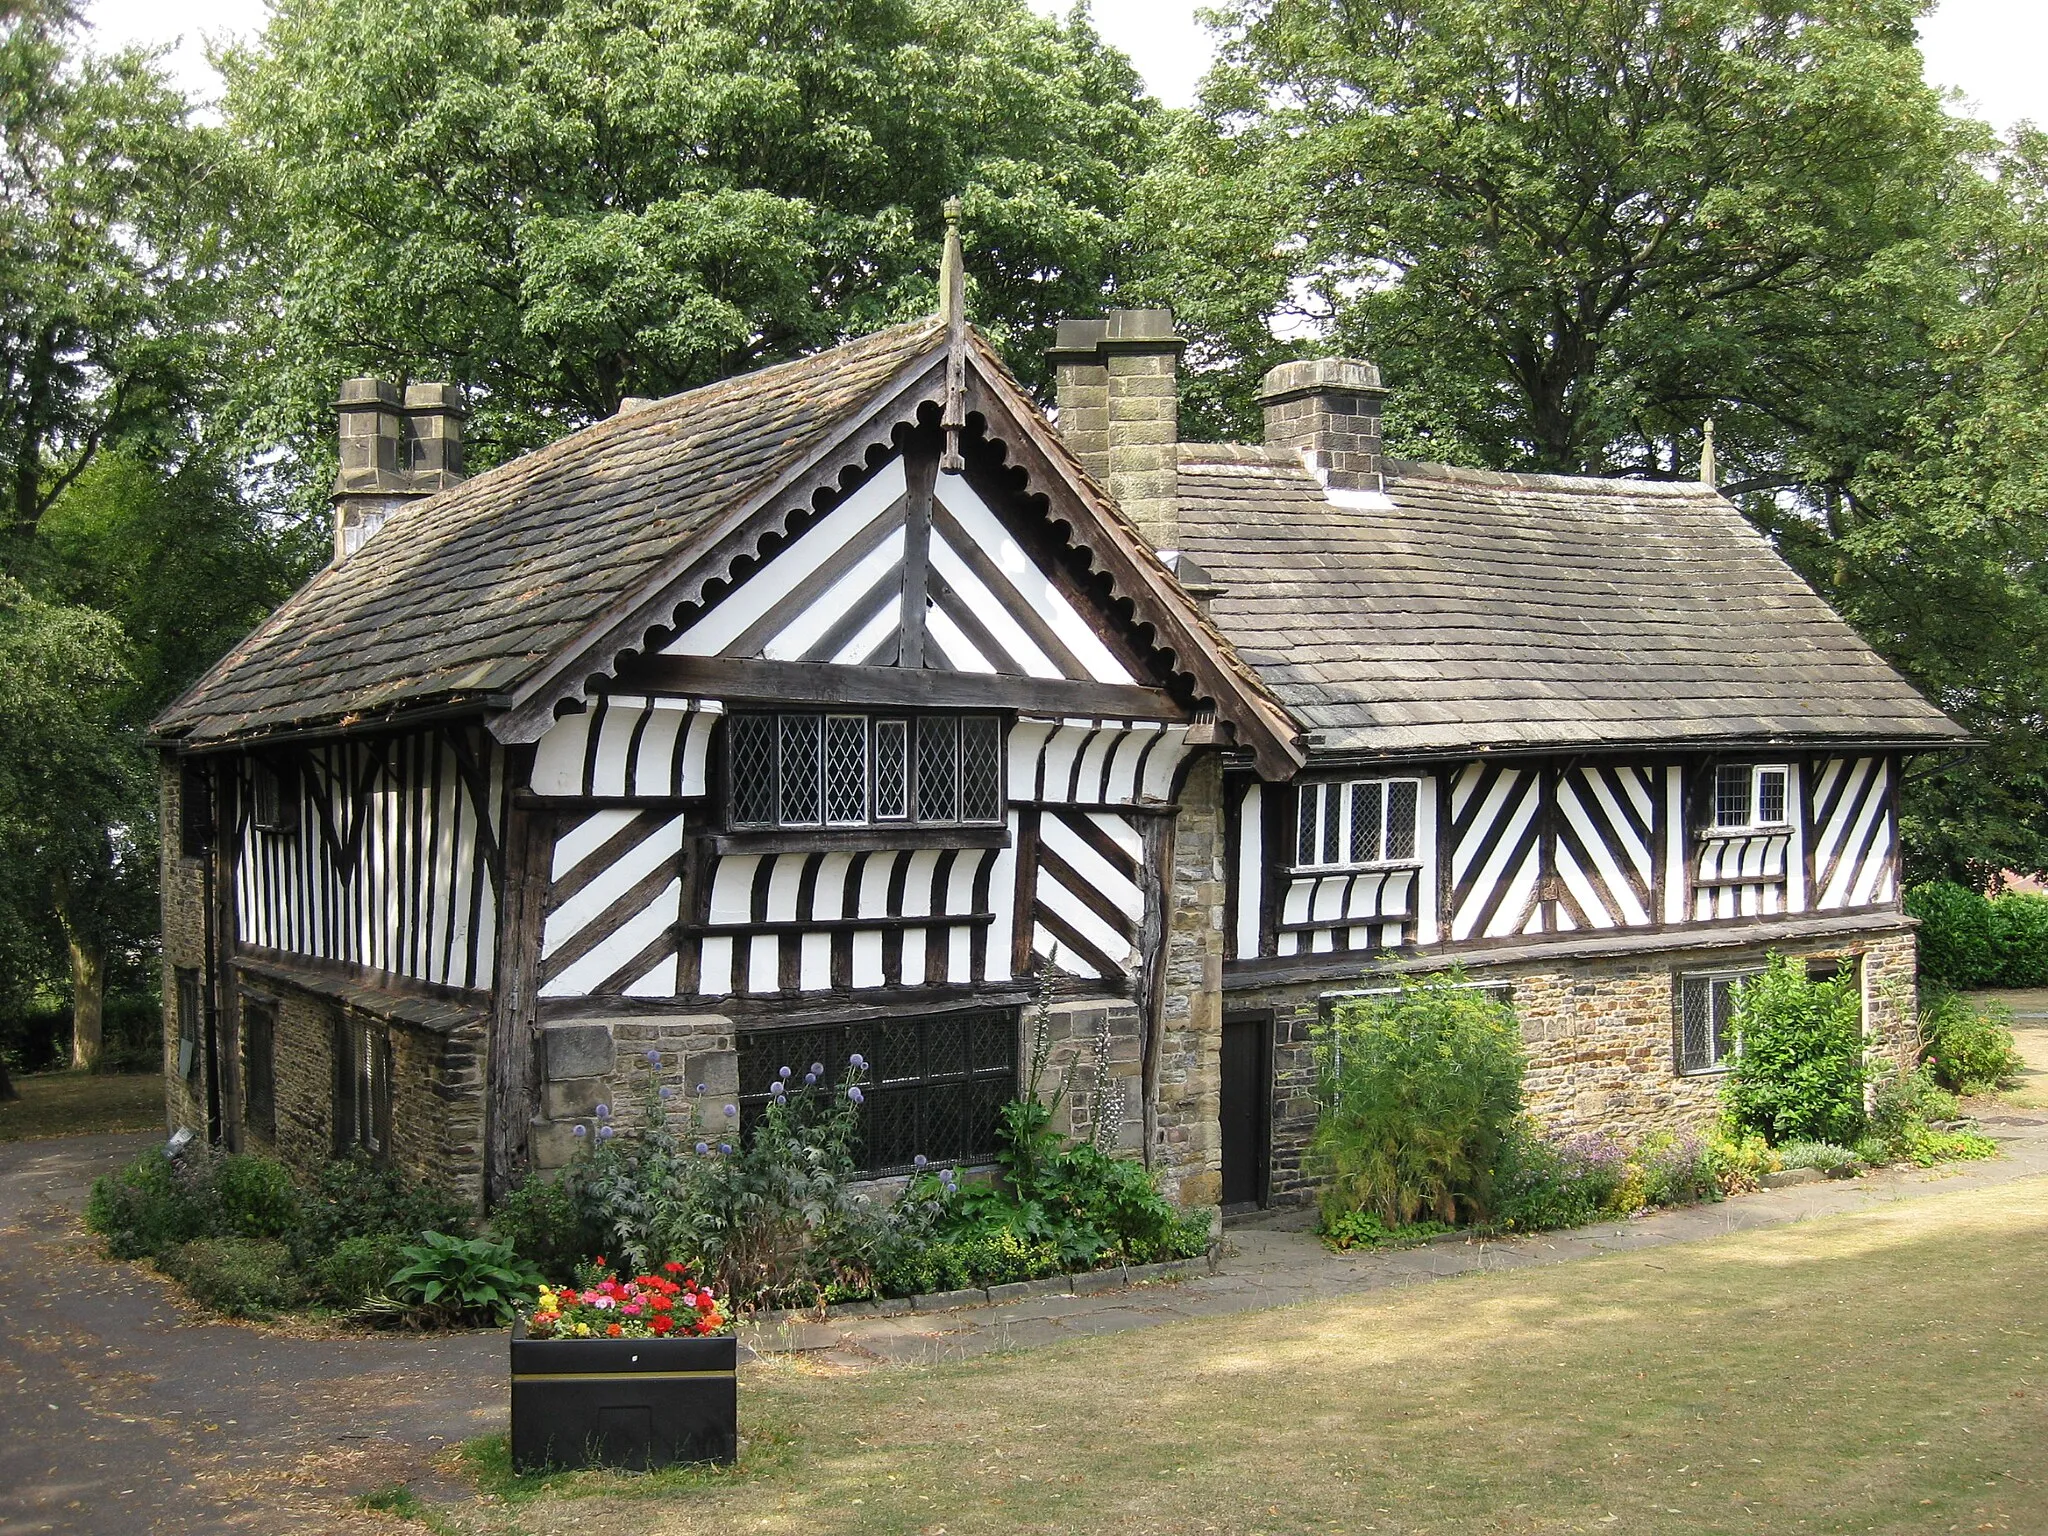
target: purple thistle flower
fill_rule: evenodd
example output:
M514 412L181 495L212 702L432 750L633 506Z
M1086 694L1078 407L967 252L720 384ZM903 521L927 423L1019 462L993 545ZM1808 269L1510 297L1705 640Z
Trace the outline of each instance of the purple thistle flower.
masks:
M614 1128L609 1125L606 1125L599 1128L598 1134L601 1139L609 1139L615 1134Z
M580 1123L573 1126L573 1135L580 1138L587 1135L587 1127Z
M646 1054L646 1058L651 1065L658 1067L661 1063L662 1059L659 1051L650 1049Z
M695 1151L700 1155L708 1154L710 1149L708 1143L700 1140L695 1145Z
M595 1108L595 1115L601 1119L610 1117L611 1111L608 1105L600 1103Z
M736 1105L728 1103L723 1108L724 1116L729 1119L736 1117L738 1110Z
M701 1095L708 1092L708 1085L704 1083L697 1083L694 1090L696 1094Z
M818 1080L818 1074L806 1072L805 1081L806 1086L815 1086Z
M849 1058L849 1065L858 1070L865 1070L868 1064L861 1053L855 1052Z
M864 1102L864 1094L858 1086L850 1086L847 1093L853 1103L859 1104Z
M787 1080L792 1076L792 1070L787 1064L779 1068L778 1075L780 1079Z
M772 1080L770 1086L769 1090L772 1096L781 1096L786 1092L783 1083L779 1080Z
M662 1085L659 1090L659 1097L664 1100L672 1098L674 1092L673 1088L667 1085Z
M810 1074L814 1079L823 1076L825 1072L825 1066L820 1062L814 1062L810 1068Z
M730 1143L721 1142L719 1145L719 1150L721 1154L730 1155L733 1149Z
M928 1159L925 1154L919 1153L914 1158L914 1167L922 1168L928 1165Z

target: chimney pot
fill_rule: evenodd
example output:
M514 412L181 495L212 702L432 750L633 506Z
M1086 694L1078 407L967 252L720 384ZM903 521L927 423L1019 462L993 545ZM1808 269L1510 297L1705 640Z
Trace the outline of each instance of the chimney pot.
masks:
M337 399L339 466L331 497L334 513L334 557L337 562L353 554L399 507L462 481L462 418L466 411L460 386L442 382L414 384L402 391L392 382L371 376L343 380Z
M1375 363L1342 357L1291 361L1267 372L1258 397L1264 410L1265 442L1272 447L1293 448L1326 486L1337 489L1378 491L1383 489L1380 414L1386 393Z
M1157 550L1177 547L1178 360L1185 344L1175 332L1171 309L1112 309L1103 320L1061 320L1050 357L1056 366L1060 432L1085 469L1108 489L1122 511Z

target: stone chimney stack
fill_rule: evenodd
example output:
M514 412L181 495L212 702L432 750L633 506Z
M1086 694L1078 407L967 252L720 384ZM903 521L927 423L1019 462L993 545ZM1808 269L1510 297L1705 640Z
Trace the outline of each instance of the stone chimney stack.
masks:
M334 558L337 563L354 553L399 507L462 481L462 423L464 408L460 387L446 383L416 383L401 393L395 384L372 376L344 380L336 407L339 419L339 469L330 499L334 509Z
M1295 449L1324 485L1334 489L1382 491L1381 406L1386 395L1375 363L1353 359L1325 358L1286 363L1270 371L1263 380L1259 397L1264 410L1264 435L1267 446Z
M1175 333L1172 311L1161 309L1112 309L1102 321L1061 321L1052 357L1056 365L1060 430L1079 459L1156 549L1177 548L1178 361L1185 344Z

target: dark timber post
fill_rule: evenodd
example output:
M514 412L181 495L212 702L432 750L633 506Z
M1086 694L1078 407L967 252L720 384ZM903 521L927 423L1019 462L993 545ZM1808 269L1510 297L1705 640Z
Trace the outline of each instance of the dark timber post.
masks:
M486 1050L486 1125L485 1202L495 1203L520 1181L529 1166L528 1130L537 1109L538 1060L537 1011L541 943L553 858L554 823L552 814L530 808L515 794L506 815L497 953L494 968L493 1004ZM507 783L522 784L530 778L534 748L509 748L506 766Z

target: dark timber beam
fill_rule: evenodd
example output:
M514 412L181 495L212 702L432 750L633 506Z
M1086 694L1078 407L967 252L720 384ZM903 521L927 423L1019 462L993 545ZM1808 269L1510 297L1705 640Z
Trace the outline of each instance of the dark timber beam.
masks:
M638 658L621 668L610 689L621 694L672 694L794 705L863 705L896 708L992 708L1054 715L1185 720L1188 714L1163 690L1132 685L986 674L743 659L652 656Z

